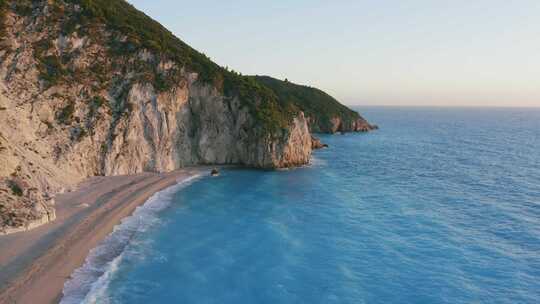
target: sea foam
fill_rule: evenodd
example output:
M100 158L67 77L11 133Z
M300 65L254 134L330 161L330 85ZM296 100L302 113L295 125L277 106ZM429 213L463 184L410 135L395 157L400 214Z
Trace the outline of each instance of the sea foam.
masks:
M126 250L130 242L137 233L145 231L159 223L159 212L165 209L172 201L174 193L187 186L202 176L199 174L178 182L178 183L154 194L142 205L136 208L132 215L124 218L102 242L95 248L91 250L84 263L81 267L75 270L70 279L65 282L61 304L98 303L110 303L107 293L107 288L118 267L124 256Z

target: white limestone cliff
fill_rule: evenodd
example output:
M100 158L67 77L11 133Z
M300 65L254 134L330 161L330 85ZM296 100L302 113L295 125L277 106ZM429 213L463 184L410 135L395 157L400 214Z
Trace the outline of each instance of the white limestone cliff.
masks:
M9 12L3 20L6 33L0 42L0 231L11 232L27 229L54 219L54 195L72 188L87 177L98 175L120 175L151 171L163 172L198 164L232 164L260 168L277 168L303 165L309 163L311 152L311 138L304 114L298 113L286 128L272 132L263 132L250 110L236 97L225 97L218 87L198 80L198 74L187 71L176 62L145 49L130 57L112 57L107 45L101 43L99 38L114 35L103 27L92 34L97 36L80 36L76 32L68 36L56 35L54 30L45 26L49 9L46 0L40 12L24 17ZM72 74L68 81L49 82L42 80L37 47L42 48L40 56L63 59ZM145 80L144 73L157 73L161 75L176 73L175 82L165 90L158 90L153 82ZM41 42L48 39L54 41L50 45L38 46ZM106 72L99 71L103 67L107 67Z

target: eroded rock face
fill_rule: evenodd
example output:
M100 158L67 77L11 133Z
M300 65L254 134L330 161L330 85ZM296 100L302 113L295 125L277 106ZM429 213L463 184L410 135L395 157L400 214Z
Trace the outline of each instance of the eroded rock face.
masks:
M150 84L134 84L128 95L128 102L133 105L133 110L127 118L118 123L117 129L124 130L121 136L113 136L109 150L104 161L104 175L132 174L143 171L169 171L185 166L201 164L237 164L260 168L276 168L307 164L311 155L309 130L302 112L294 119L289 128L274 137L255 134L249 129L253 127L254 122L248 110L242 107L238 99L228 99L220 95L213 87L192 82L187 82L184 86L175 87L171 92L157 94Z
M145 49L132 56L115 56L103 42L114 34L103 28L93 29L92 35L82 35L76 32L67 36L62 35L48 19L50 9L47 1L43 1L29 16L20 16L10 12L4 17L6 35L0 42L0 164L0 232L10 232L27 229L54 219L54 194L72 189L78 183L89 176L134 174L145 171L168 171L191 165L204 164L234 164L260 168L278 168L302 165L309 162L311 154L311 138L305 117L301 112L290 122L288 127L271 133L262 130L247 107L237 97L225 97L217 86L198 81L199 76L186 70L176 62ZM43 76L44 70L57 59L61 61L66 74L57 79L50 75ZM146 79L149 73L155 77L174 74L174 82L165 87L156 88L155 83ZM77 9L73 6L66 5L66 9ZM54 41L45 45L42 41Z

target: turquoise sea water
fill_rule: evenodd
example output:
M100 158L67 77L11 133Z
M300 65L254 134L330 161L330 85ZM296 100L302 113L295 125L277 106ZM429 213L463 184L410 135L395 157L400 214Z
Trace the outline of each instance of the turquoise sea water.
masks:
M160 193L117 229L102 246L96 248L85 265L66 285L63 303L293 303L540 303L540 110L520 109L371 108L361 108L362 114L382 128L374 133L320 136L331 148L316 152L312 166L288 171L266 172L247 170L226 170L217 178L203 177L196 181Z

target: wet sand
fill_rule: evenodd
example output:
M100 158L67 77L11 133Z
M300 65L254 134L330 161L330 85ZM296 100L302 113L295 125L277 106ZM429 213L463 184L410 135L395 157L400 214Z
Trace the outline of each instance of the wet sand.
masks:
M141 205L154 193L200 173L203 169L193 168L163 174L147 173L129 176L97 177L91 178L80 185L77 191L56 196L56 220L32 230L8 235L0 235L0 303L34 304L39 303L58 303L62 295L63 284L75 269L82 265L90 250L95 247L112 231L114 226L120 223L121 219L131 214L137 206Z

